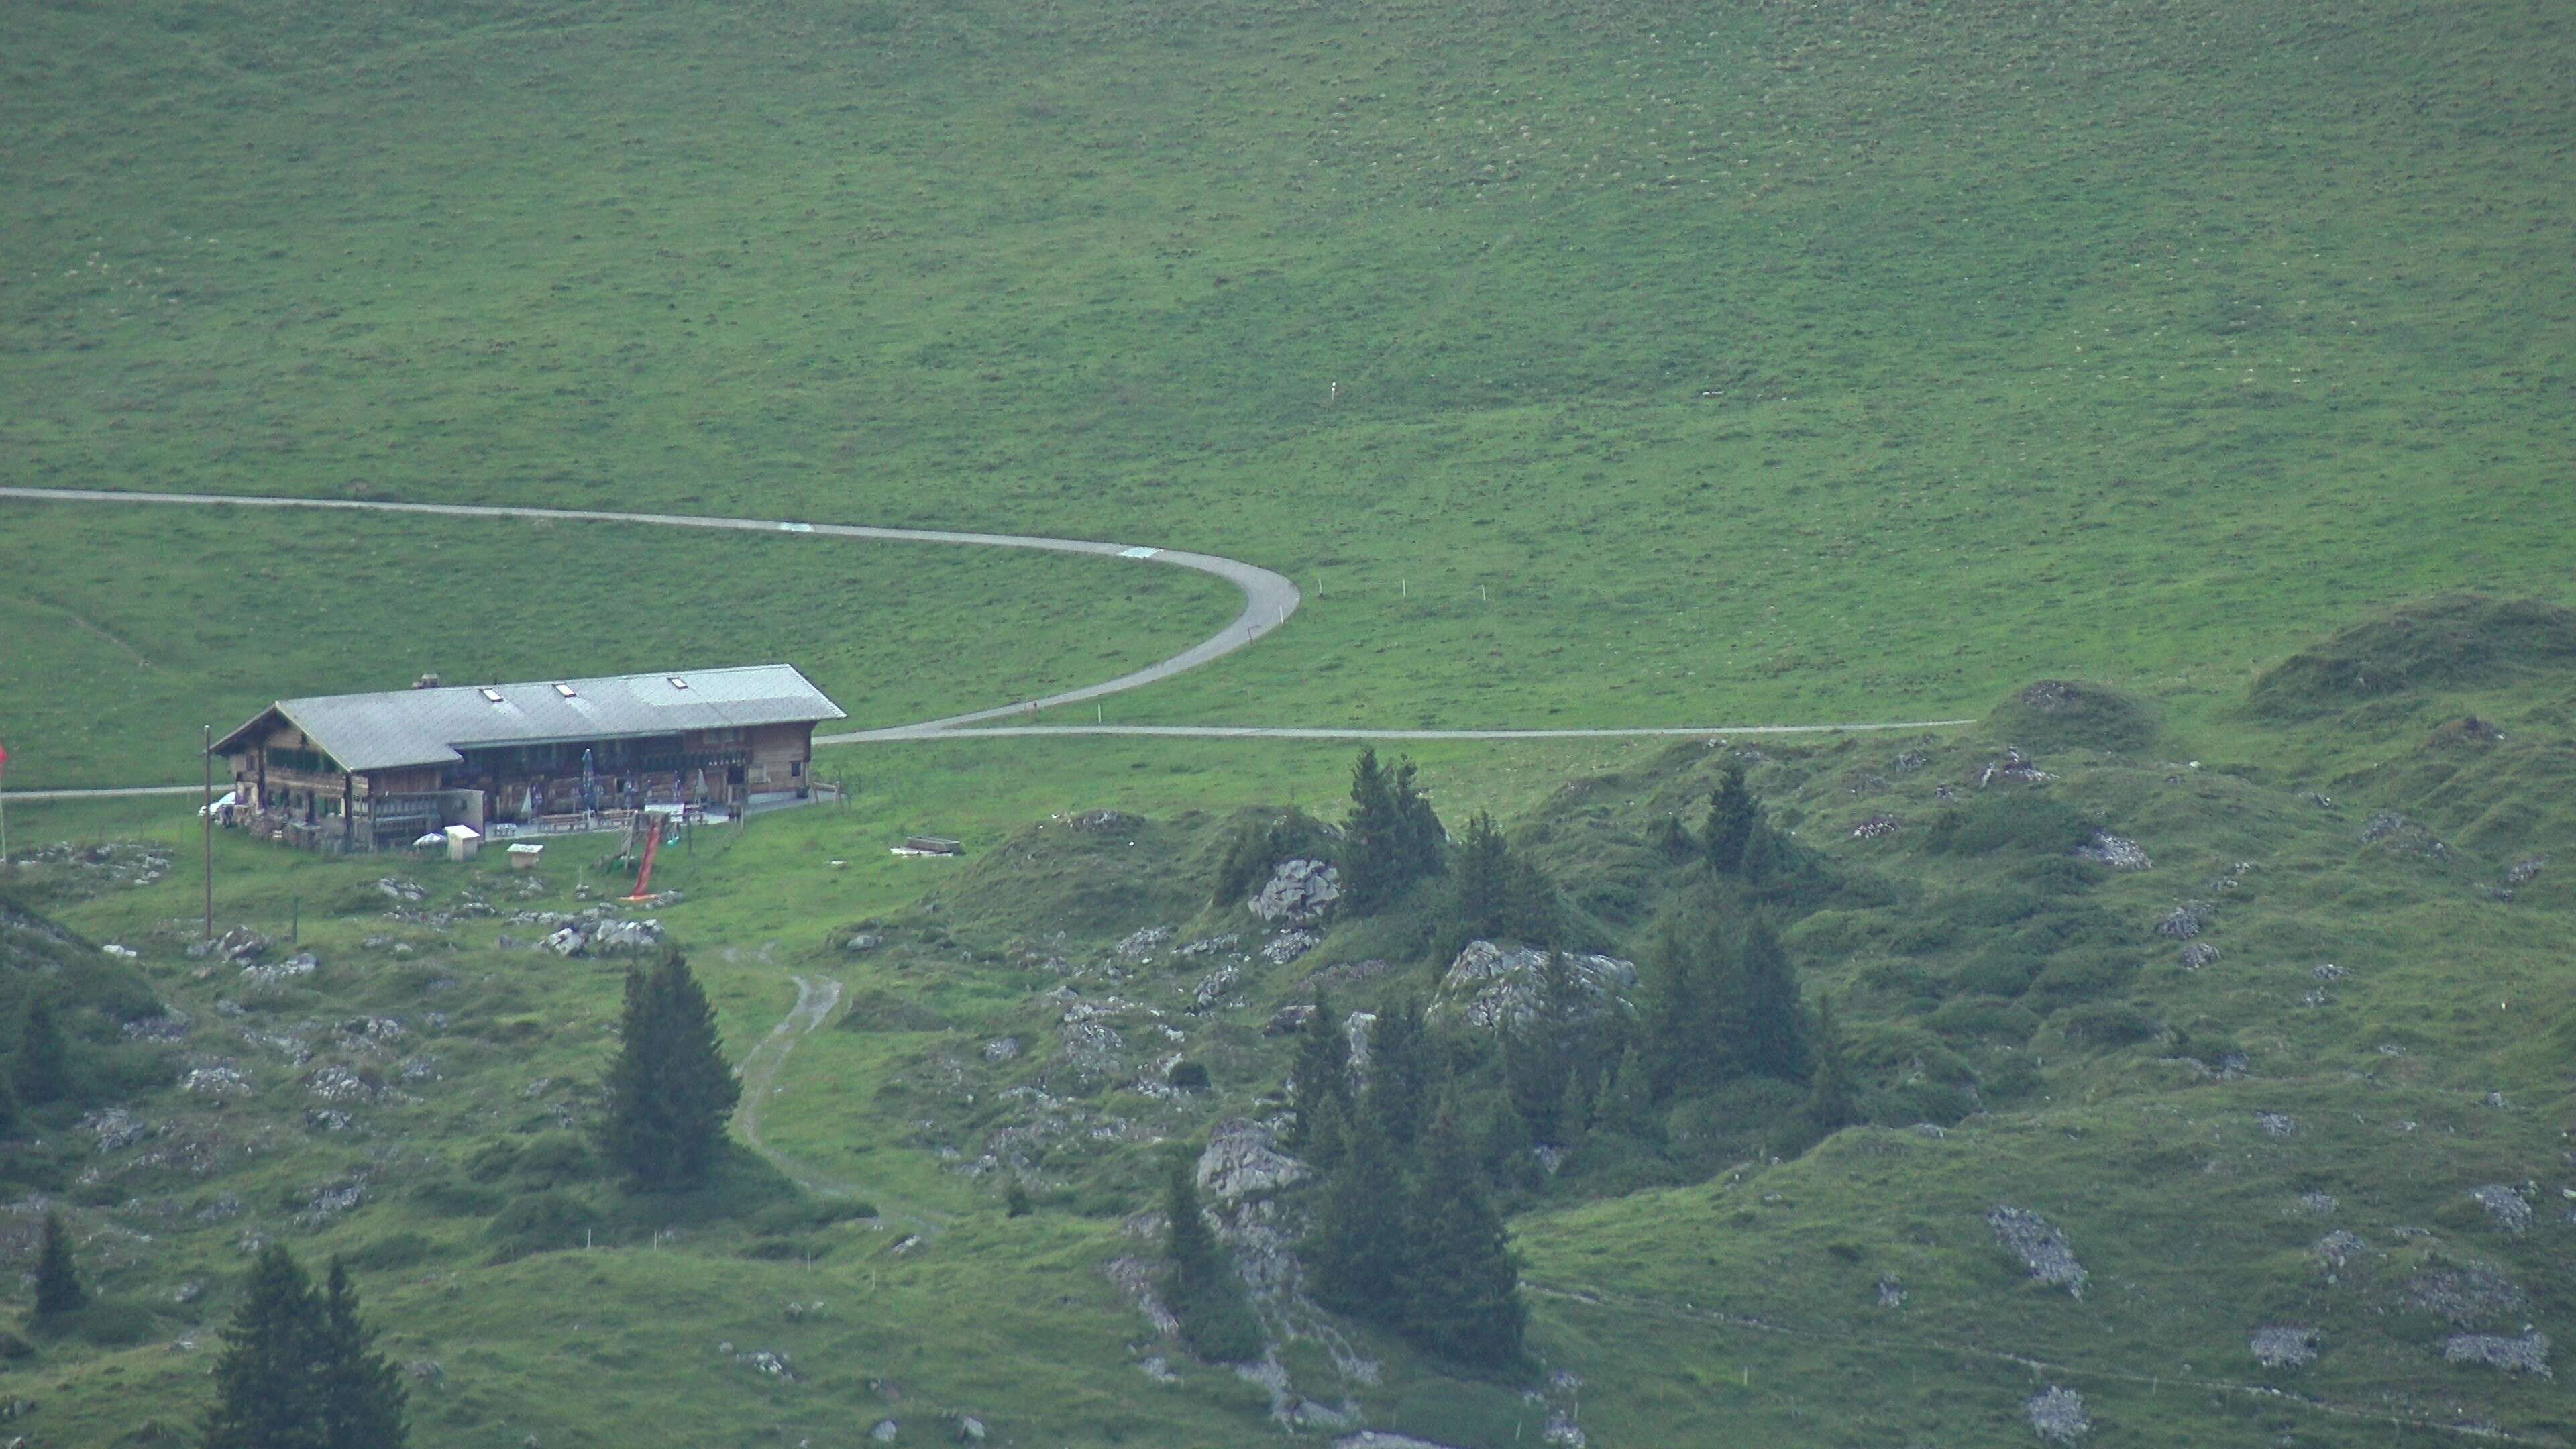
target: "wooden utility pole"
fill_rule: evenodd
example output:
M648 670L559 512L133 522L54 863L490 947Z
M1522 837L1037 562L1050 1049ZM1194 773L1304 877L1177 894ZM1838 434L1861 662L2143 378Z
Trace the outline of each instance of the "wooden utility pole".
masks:
M204 726L203 762L204 785L201 821L203 834L204 896L205 913L204 938L209 941L215 939L211 851L211 835L213 823L211 781L211 724Z

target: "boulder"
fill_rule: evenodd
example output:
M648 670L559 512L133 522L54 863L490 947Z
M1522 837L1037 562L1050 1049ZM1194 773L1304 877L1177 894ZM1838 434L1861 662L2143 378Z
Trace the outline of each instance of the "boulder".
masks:
M1551 952L1541 948L1479 940L1467 944L1444 976L1429 1011L1434 1018L1455 1015L1471 1026L1491 1029L1526 1019L1541 1009ZM1601 955L1562 952L1583 1019L1597 1017L1617 1004L1625 1004L1640 982L1639 974L1633 962Z
M1196 1175L1199 1188L1223 1205L1246 1197L1266 1195L1303 1179L1308 1173L1304 1164L1274 1149L1269 1131L1252 1121L1237 1119L1219 1124L1211 1133L1208 1145L1197 1160Z
M1280 863L1262 889L1246 903L1249 910L1266 923L1302 926L1320 922L1329 914L1341 895L1337 868L1318 860L1296 859Z

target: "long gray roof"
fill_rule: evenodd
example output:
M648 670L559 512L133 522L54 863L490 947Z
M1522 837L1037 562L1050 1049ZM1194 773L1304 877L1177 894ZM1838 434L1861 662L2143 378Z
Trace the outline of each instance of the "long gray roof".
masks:
M294 724L347 771L457 762L460 749L664 735L687 731L843 719L845 714L791 664L767 665L493 685L431 688L283 700L216 743L217 752L229 750L273 715Z

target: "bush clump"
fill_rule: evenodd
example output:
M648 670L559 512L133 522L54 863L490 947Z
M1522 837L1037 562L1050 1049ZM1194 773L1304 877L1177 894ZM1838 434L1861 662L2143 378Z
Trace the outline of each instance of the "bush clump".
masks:
M2136 754L2151 747L2163 731L2160 713L2154 704L2137 696L2102 685L2062 680L2041 680L2018 691L1990 714L1986 726L1996 735L2031 750L2079 748L2117 754Z
M2092 838L2094 824L2075 807L2046 795L2020 792L1988 792L1965 807L1945 811L1926 832L1926 847L1938 852L1969 856L1988 856L2006 852L2035 855L2064 855Z

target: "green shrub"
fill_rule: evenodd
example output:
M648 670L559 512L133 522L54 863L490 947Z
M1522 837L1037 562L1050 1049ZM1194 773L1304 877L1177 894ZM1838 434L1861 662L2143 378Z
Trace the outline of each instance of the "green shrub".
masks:
M2089 890L2110 876L2110 869L2099 862L2071 855L2047 855L2024 861L2013 867L2012 878L2048 895L2067 895Z
M33 1345L15 1333L0 1330L0 1363L25 1359L34 1355L36 1351Z
M551 1191L515 1198L492 1219L486 1234L496 1245L494 1261L508 1261L533 1254L585 1247L601 1222L600 1214L589 1202L565 1192Z
M2029 854L2063 854L2090 840L2095 826L2074 807L2048 795L2020 789L1984 791L1969 805L1943 812L1926 833L1926 847L1937 852L1969 856L1985 856L2006 852Z
M600 1175L601 1164L585 1139L576 1133L558 1130L541 1135L525 1144L518 1154L513 1172L518 1181L525 1186L543 1190L590 1179Z
M400 1270L427 1260L438 1252L438 1244L418 1233L403 1231L371 1242L345 1255L348 1265L354 1269L381 1270Z
M1959 970L1956 986L1963 992L1986 997L2016 997L2025 993L2048 966L2047 958L2031 952L2015 943L2001 943L1982 952Z
M804 1196L772 1204L752 1215L748 1222L753 1231L767 1236L807 1232L854 1219L873 1219L879 1213L873 1204L857 1199Z
M1950 1001L1931 1015L1928 1025L1946 1037L2006 1041L2017 1044L2028 1040L2041 1026L2039 1017L2024 1006L2001 995L1983 995Z
M1167 1084L1179 1091L1204 1092L1210 1090L1211 1080L1207 1067L1202 1063L1192 1060L1182 1060L1174 1063L1167 1074Z
M2103 685L2044 679L2017 692L1989 715L1986 726L1991 734L2031 750L2079 748L2111 753L2136 753L2150 748L2162 732L2161 712L2153 702Z
M2030 994L2040 999L2045 1007L2062 1006L2126 989L2139 972L2139 963L2133 958L2087 953L2059 955L2031 983Z
M427 1211L441 1217L476 1217L499 1212L509 1200L507 1194L497 1189L446 1179L437 1179L420 1184L411 1191L411 1198Z
M2069 1041L2097 1047L2113 1047L2154 1039L2163 1033L2159 1021L2139 1004L2124 1002L2096 1002L2066 1008L2055 1015L2052 1022Z

